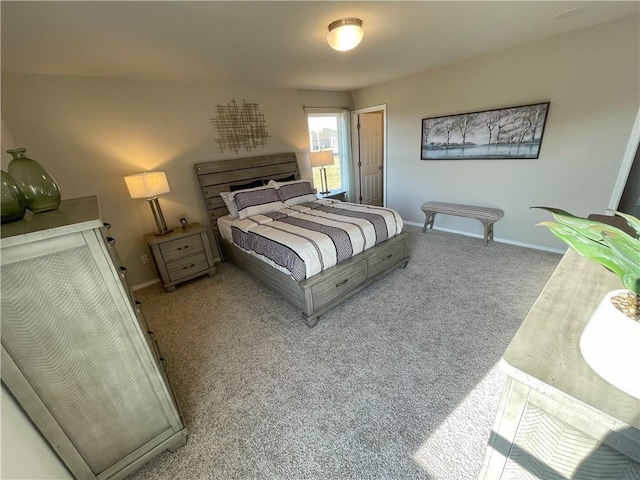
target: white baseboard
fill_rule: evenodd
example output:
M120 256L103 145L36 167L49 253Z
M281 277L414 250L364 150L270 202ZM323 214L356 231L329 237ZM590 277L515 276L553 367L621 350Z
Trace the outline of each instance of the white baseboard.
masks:
M553 253L564 254L566 250L559 249L521 242L511 240L498 237L494 237L494 242L509 244ZM436 230L483 239L483 235L457 230L438 227L432 227ZM424 224L410 221L404 221L404 224L410 225L422 228Z
M147 287L156 283L160 282L160 280L159 278L155 278L155 279L139 284L132 286L132 288L134 291Z

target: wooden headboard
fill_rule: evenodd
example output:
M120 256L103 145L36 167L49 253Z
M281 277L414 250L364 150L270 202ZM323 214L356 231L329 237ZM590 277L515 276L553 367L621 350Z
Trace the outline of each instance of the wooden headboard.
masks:
M194 164L202 191L212 229L218 242L217 218L228 214L228 210L220 196L221 192L230 191L229 186L245 184L255 180L268 181L272 179L277 180L293 175L297 179L301 178L295 152L284 153L201 163Z

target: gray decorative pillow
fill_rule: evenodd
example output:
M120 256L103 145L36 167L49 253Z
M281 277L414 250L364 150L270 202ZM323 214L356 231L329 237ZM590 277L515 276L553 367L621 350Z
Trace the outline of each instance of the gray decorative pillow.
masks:
M270 182L277 190L281 200L287 206L295 205L316 200L317 198L316 192L311 185L309 181L301 180L283 183L275 182Z
M237 191L231 193L230 197L234 202L237 208L239 218L242 219L254 215L267 213L279 210L285 207L284 203L281 200L276 189L271 186L262 187Z

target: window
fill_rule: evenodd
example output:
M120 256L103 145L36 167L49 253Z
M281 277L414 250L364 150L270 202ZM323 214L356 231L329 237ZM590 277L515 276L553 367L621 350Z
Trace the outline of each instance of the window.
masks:
M332 150L334 155L334 165L326 167L328 191L344 191L346 187L343 183L343 179L346 177L342 169L345 168L343 156L343 147L341 143L342 118L340 113L308 113L308 125L310 144L310 151L315 152L321 150ZM319 191L323 190L321 189L321 168L313 168L313 179L314 187Z

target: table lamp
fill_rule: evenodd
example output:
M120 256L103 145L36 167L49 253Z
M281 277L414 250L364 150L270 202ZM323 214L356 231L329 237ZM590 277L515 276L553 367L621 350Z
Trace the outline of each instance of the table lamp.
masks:
M330 193L327 183L326 166L330 166L334 164L334 155L332 150L323 150L319 151L310 153L310 159L311 167L321 167L321 187L322 189L321 194L326 195Z
M158 201L158 196L169 192L170 190L165 173L161 171L154 172L145 172L124 177L131 199L142 198L147 199L152 211L159 231L155 235L164 235L170 233L173 229L168 229Z

